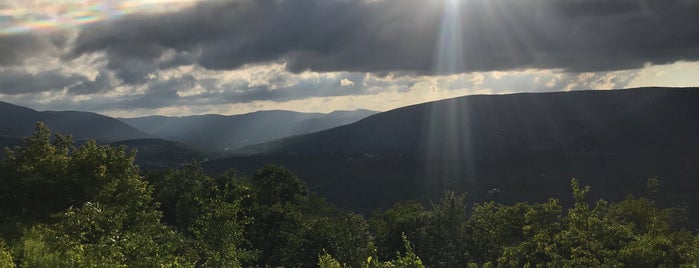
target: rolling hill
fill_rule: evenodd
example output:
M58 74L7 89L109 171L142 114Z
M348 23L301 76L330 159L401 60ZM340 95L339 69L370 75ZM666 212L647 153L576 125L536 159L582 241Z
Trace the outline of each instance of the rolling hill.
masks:
M46 123L53 133L68 134L72 135L78 145L89 139L94 139L100 143L116 146L125 146L130 150L135 148L138 152L135 162L144 168L152 168L171 167L193 161L202 161L207 158L201 153L184 144L167 140L151 138L146 134L116 119L94 113L73 111L36 111L28 108L7 103L0 102L0 148L17 146L23 144L23 138L29 136L35 130L36 122L40 121Z
M94 113L73 111L36 111L32 109L3 102L0 102L0 135L8 137L25 137L31 135L35 128L35 124L40 121L48 125L53 133L70 134L77 140L92 139L100 141L107 142L127 139L144 138L148 135L116 119Z
M357 110L353 111L336 111L328 114L312 113L303 113L287 111L263 111L240 115L225 116L221 115L203 115L179 117L154 116L135 118L123 118L122 121L142 131L154 136L185 143L206 151L222 151L295 135L314 132L355 122L377 112L367 110Z
M236 148L240 146L263 142L288 136L316 131L354 122L377 112L365 110L347 111L336 111L328 114L314 113L302 113L286 111L264 111L241 115L226 116L218 115L209 115L178 117L153 116L120 120L94 113L73 111L36 111L32 109L0 101L0 148L21 145L23 138L29 136L35 130L36 122L45 122L53 133L71 134L78 144L89 139L94 139L100 143L126 147L138 150L136 161L141 167L147 168L170 167L193 161L202 161L208 158L225 155L224 148Z
M147 138L148 139L135 139L108 143L112 146L124 146L129 150L135 149L137 152L135 163L141 167L147 169L156 168L173 167L195 161L200 162L206 160L206 155L194 149L187 145L177 142L167 140Z
M519 201L541 201L551 195L570 202L569 181L575 176L592 187L591 198L603 196L621 200L627 193L642 194L648 177L657 177L663 182L660 202L675 204L699 204L699 199L694 191L699 185L699 125L699 91L695 88L638 88L640 89L469 96L410 106L374 115L355 123L315 133L287 138L244 148L239 151L250 155L212 161L204 165L211 173L233 167L247 173L268 162L284 165L299 175L315 190L320 192L333 203L367 213L375 208L388 206L399 200L415 199L424 201L435 200L447 189L467 193L471 202L494 200L508 203ZM698 216L699 209L693 205L691 212Z

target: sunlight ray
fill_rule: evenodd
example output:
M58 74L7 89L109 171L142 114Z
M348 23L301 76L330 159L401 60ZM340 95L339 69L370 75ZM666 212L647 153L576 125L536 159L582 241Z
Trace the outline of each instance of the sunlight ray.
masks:
M423 183L426 191L440 191L444 189L464 189L463 185L473 181L475 174L473 162L469 125L470 117L467 106L459 105L455 102L449 101L440 105L430 105L423 121L425 125L423 129L423 150L425 178L430 178ZM462 0L445 0L435 59L434 73L438 75L443 75L461 72L464 67L464 47L462 29Z

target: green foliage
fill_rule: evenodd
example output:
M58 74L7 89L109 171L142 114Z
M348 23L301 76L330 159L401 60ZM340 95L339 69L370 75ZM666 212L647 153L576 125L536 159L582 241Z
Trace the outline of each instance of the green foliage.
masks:
M413 241L421 241L425 235L425 229L430 212L426 210L421 204L413 202L397 203L391 208L385 211L377 210L369 220L371 230L374 235L374 242L378 249L377 253L379 258L384 259L389 259L393 257L395 253L404 249L403 243L401 239L401 235L405 235L409 239Z
M681 227L685 220L684 209L659 209L653 198L661 183L656 179L649 179L645 197L627 199L614 203L601 200L591 204L586 200L590 187L580 185L577 179L570 181L574 204L565 210L555 198L542 203L505 205L492 202L467 206L464 196L449 192L429 209L416 202L398 203L386 211L377 210L367 222L361 215L336 208L309 190L301 180L285 169L272 165L261 168L250 181L231 170L215 176L206 175L198 164L193 164L180 169L149 172L141 176L133 161L135 153L90 142L76 148L68 136L57 135L51 142L49 129L38 123L36 132L25 140L25 146L9 150L0 164L0 267L239 267L243 266L302 267L542 267L693 267L699 264L699 237Z
M456 195L452 192L447 192L439 203L433 204L431 212L427 214L428 216L424 230L424 236L415 242L420 244L418 249L417 245L415 251L424 261L426 265L433 267L465 267L469 261L468 239L467 224L467 206L465 200L465 195ZM406 244L406 248L410 245Z
M12 255L10 251L7 247L5 243L1 238L0 240L0 268L14 268L15 266L14 261Z
M532 223L554 223L535 228L523 227L525 237L519 244L506 248L498 260L500 264L513 267L538 265L560 267L600 267L675 267L689 263L692 249L692 234L686 231L674 228L673 223L679 215L677 210L657 209L654 203L644 198L629 198L613 205L603 200L598 201L593 209L583 200L590 187L580 187L577 180L572 180L571 185L576 204L568 210L567 215L559 215L560 220L550 221L560 208L550 210L550 217L535 219Z
M192 164L182 169L151 173L146 176L155 186L155 199L160 202L164 215L164 220L186 237L186 242L191 254L195 254L196 264L202 267L227 267L240 266L242 262L255 258L251 251L242 248L246 243L243 234L245 226L253 220L243 208L243 204L249 204L252 197L252 187L244 179L233 172L227 172L215 178L205 175L199 165Z
M563 225L561 212L562 210L557 200L551 199L546 203L536 204L532 205L526 204L516 204L517 210L508 209L508 211L518 213L522 220L520 224L514 226L521 226L521 232L517 233L514 237L505 237L499 236L500 245L505 245L502 251L502 255L496 259L484 259L491 262L496 260L503 265L513 267L552 262L559 260L561 258L554 240L557 234L561 232Z
M161 215L152 199L152 189L140 178L138 168L133 165L134 153L126 153L124 149L96 145L94 141L89 141L79 148L74 148L69 137L57 135L54 141L50 143L50 133L44 124L38 124L36 133L25 140L25 146L6 151L7 157L0 162L0 178L5 187L0 190L3 201L0 205L4 221L2 235L18 242L21 254L18 254L21 267L88 267L100 265L112 266L149 267L176 262L176 247L171 244L178 239L176 234L160 222Z
M397 257L394 261L386 263L386 267L391 267L414 268L423 268L425 267L422 262L420 258L415 254L412 246L404 234L401 237L404 243L405 250L405 254L397 253Z
M18 255L21 259L22 263L21 267L35 267L39 268L60 267L77 267L78 263L81 262L81 256L75 252L59 252L57 247L58 245L47 240L52 239L55 234L43 227L38 226L33 228L24 235L19 246L20 250ZM109 263L103 263L108 267Z
M694 265L695 266L699 266L699 236L698 236L694 238L693 248L689 256L689 263Z
M530 206L525 203L519 203L513 206L508 206L491 202L481 204L477 204L472 208L470 217L467 222L466 232L468 233L468 245L470 256L473 262L482 263L496 259L502 254L502 250L506 247L523 240L524 237L523 228L526 224L525 215L530 210ZM537 218L532 212L530 219Z
M52 144L50 140L50 133L46 126L39 123L36 132L25 140L25 146L6 152L7 157L0 162L0 183L4 186L0 190L1 202L0 213L2 218L16 219L21 223L30 226L36 223L51 223L51 215L62 212L70 207L78 207L89 201L117 207L123 210L134 211L156 211L151 197L151 189L140 177L138 168L133 165L134 152L128 153L123 149L96 145L94 141L89 141L77 149L73 147L70 137L57 135ZM16 228L14 233L7 233L13 230L7 230L6 235L15 235L20 232Z
M397 253L395 260L382 262L379 259L369 255L364 262L356 266L349 266L336 260L326 252L319 256L318 264L320 268L331 268L352 267L375 268L423 268L425 267L419 257L415 254L411 244L404 234L402 238L404 246L405 254L398 252Z
M289 171L278 166L268 165L263 167L253 176L252 181L255 187L257 202L263 205L269 205L301 202L299 201L310 194L304 183Z
M324 249L343 262L353 267L355 267L362 263L366 256L370 255L372 251L370 244L370 234L368 225L362 216L352 213L344 211L336 211L329 214L313 216L309 218L311 227L309 232L305 234L304 239L307 240L305 247L313 251L320 249Z
M253 222L246 230L246 236L253 247L260 253L255 265L286 266L312 266L317 264L316 256L324 250L333 255L338 257L339 261L353 265L358 265L369 250L369 233L367 224L362 217L353 213L341 211L326 203L324 199L309 193L305 185L289 171L277 166L268 165L259 170L252 179L256 201L252 209Z
M319 256L318 261L318 266L321 268L342 268L347 266L343 265L326 252L323 252L323 254Z

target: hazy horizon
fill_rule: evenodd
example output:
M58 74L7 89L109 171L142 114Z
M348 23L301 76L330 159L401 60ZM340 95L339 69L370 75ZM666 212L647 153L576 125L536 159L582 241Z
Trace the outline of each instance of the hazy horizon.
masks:
M305 111L302 108L298 110L286 109L275 109L257 110L245 111L238 113L232 113L228 114L220 113L179 114L149 114L141 115L137 114L133 116L116 116L109 113L103 113L77 109L55 110L42 110L19 104L9 102L8 103L32 109L39 112L59 112L68 111L91 112L119 119L129 119L145 117L169 117L174 118L196 116L205 116L209 115L230 116L253 114L260 112L273 112L277 111L286 112L292 112L314 114L328 114L336 112L340 112L367 111L379 113L385 112L409 106L455 98L479 95L505 95L525 93L543 93L564 92L562 91L551 91L541 92L533 91L531 92L523 91L521 92L493 93L478 93L435 99L420 101L414 103L410 103L400 106L393 107L383 110L375 110L363 108L331 110L327 111L313 111L315 110ZM579 89L582 90L631 90L639 88L656 87L662 87L660 86L645 86L641 87L632 87L608 89ZM675 88L679 89L684 88L695 88L692 86L685 87L664 87L667 88Z

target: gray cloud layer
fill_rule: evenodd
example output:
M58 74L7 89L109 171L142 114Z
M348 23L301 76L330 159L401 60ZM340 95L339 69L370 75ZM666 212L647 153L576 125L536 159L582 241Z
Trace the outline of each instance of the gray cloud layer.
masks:
M175 13L130 15L121 19L101 22L84 27L77 32L49 31L0 36L0 93L23 103L33 102L37 93L64 92L66 97L56 98L46 108L57 109L78 105L82 108L95 111L139 108L144 109L184 106L201 106L232 103L248 103L260 100L281 102L308 98L375 94L381 91L406 92L420 82L420 75L520 69L563 69L564 76L513 75L502 79L487 75L480 83L465 80L447 82L437 85L444 89L484 88L496 91L530 91L595 88L605 85L624 86L633 78L629 75L615 79L604 71L639 68L645 65L699 60L699 0L233 0L229 1L204 1L193 7ZM203 72L199 66L211 70L236 70L258 64L281 64L289 72L273 70L260 75L263 83L244 78L229 79ZM44 68L29 65L42 63L42 56L69 67L51 66ZM173 75L172 68L192 65L195 72ZM321 72L317 76L309 78L300 73L307 70ZM597 72L589 77L578 77L578 72ZM126 93L102 94L116 88ZM202 91L183 94L196 88ZM380 79L391 73L390 79Z
M288 70L379 72L396 71L432 73L439 64L436 60L440 41L440 27L444 24L445 1L404 0L241 0L224 2L204 2L193 8L169 15L132 17L126 20L96 25L81 32L71 52L73 56L100 51L107 51L111 68L120 69L125 61L136 60L150 63L138 67L148 69L195 63L210 69L234 69L246 64L285 60ZM457 19L452 21L460 24L461 38L454 43L460 51L460 68L451 72L502 70L521 68L561 68L571 71L594 71L636 68L648 63L668 63L680 60L699 60L699 0L461 0ZM165 51L175 51L179 56L174 60L153 65ZM133 74L124 73L119 76L130 82L140 82Z
M67 89L69 94L74 95L82 95L98 93L110 89L114 83L106 71L101 71L95 79L91 80L87 77L77 74L64 74L57 70L51 70L35 73L14 69L9 69L0 72L0 94L12 95L29 94L33 94L42 92L59 91Z
M46 71L34 74L25 72L8 70L2 72L2 77L0 77L0 93L11 95L31 93L36 93L55 90L60 90L66 87L76 85L87 78L77 75L66 75L53 71Z

